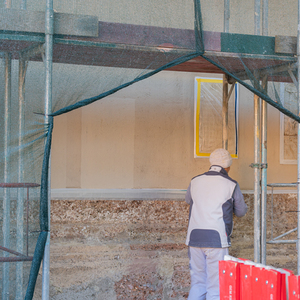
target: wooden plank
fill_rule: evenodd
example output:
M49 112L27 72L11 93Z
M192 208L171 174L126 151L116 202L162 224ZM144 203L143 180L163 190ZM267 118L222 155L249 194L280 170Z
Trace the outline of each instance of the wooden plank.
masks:
M54 46L53 61L57 63L128 68L157 68L181 56L195 51L195 40L194 31L190 29L164 28L160 27L128 24L98 22L99 31L97 36L90 37L63 35L54 37ZM282 64L295 62L294 56L275 53L275 38L258 36L235 34L226 34L218 32L204 32L203 37L205 48L205 56L226 68L234 73L245 72L243 61L251 71L258 69L273 67ZM19 59L19 52L44 41L44 34L38 33L0 32L0 51L10 51L13 59ZM205 59L200 56L189 61L173 67L169 70L191 72L223 73L224 72ZM272 77L274 81L287 80L287 74L276 74L276 78ZM31 57L31 61L42 61L42 56L38 54Z
M180 48L195 49L195 35L193 30L182 29L172 28L167 28L152 26L139 25L127 24L113 23L103 22L99 22L99 37L93 40L98 42L98 41L110 43L124 44L128 45L151 46L159 46L167 48Z
M99 37L92 40L97 41L101 41L105 42L135 45L146 46L163 46L167 48L177 48L194 49L196 48L195 41L195 35L194 30L189 29L167 28L151 26L124 24L103 22L99 22ZM203 31L203 37L206 50L215 51L221 51L221 35L219 32Z
M43 12L30 11L26 10L6 9L0 9L0 30L7 31L21 32L40 33L44 33L45 29L45 13ZM85 36L98 36L98 18L94 16L79 15L75 15L63 13L54 13L54 34L64 35Z
M221 50L221 33L219 32L203 31L203 39L204 43L205 51L215 51L220 52Z
M275 52L278 53L287 54L291 54L296 55L297 53L297 37L289 36L281 36L277 35L279 36L275 36Z

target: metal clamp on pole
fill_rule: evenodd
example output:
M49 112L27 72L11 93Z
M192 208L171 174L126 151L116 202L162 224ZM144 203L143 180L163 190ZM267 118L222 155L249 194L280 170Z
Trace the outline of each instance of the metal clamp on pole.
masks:
M266 169L268 168L268 164L266 163L262 163L254 164L256 163L251 163L249 166L249 167L254 168L262 169Z

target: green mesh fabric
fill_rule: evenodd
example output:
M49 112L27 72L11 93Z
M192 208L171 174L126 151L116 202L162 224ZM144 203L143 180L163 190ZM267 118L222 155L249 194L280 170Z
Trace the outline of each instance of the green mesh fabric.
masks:
M272 36L259 36L253 34L253 8L249 7L248 1L239 1L231 6L230 33L223 33L223 6L215 1L186 0L170 1L116 1L106 0L98 3L87 1L84 5L74 2L72 6L63 1L57 1L53 7L58 13L92 15L94 10L102 13L98 23L98 36L86 37L74 34L55 34L53 49L52 113L49 123L45 123L45 75L43 45L46 39L43 32L25 32L0 28L0 45L2 58L0 67L2 79L0 86L1 95L9 95L10 101L2 97L0 125L1 134L0 181L3 185L0 190L0 224L2 229L0 233L0 245L34 259L24 262L6 262L1 265L2 296L14 298L18 294L28 300L32 298L45 247L49 226L48 222L49 184L48 175L52 132L55 117L99 100L137 82L145 79L159 72L199 57L228 75L294 120L299 121L296 105L284 102L281 98L281 83L291 83L297 72L295 54L277 53L275 47L275 35L284 34L275 30L281 26L276 25L277 10L268 12L272 22ZM26 11L32 13L45 10L45 4L37 1L28 2ZM289 18L294 20L287 35L296 35L296 20L292 13ZM29 200L27 203L27 186L7 187L10 183L29 184ZM8 259L16 255L2 250L2 256ZM23 83L24 97L18 83ZM11 86L5 80L11 76ZM263 85L263 80L267 80L269 84ZM291 12L298 10L290 7ZM20 10L18 6L11 9ZM7 63L11 59L11 66Z
M248 3L231 4L228 8L230 12L230 16L228 24L229 28L229 32L224 32L224 26L220 22L215 6L206 4L203 0L201 3L202 16L202 30L201 30L204 47L204 52L203 57L251 91L283 113L296 121L300 120L297 113L297 104L285 103L280 93L280 88L285 84L289 84L294 82L297 75L296 39L294 39L294 50L285 48L288 42L283 40L283 37L297 36L297 16L294 14L297 9L297 3L289 4L284 8L290 13L286 15L279 6L274 5L269 9L268 14L265 18L269 21L269 25L264 31L272 32L272 36L266 34L262 36L261 20L255 24L253 18L256 14L259 17L262 11L255 12L254 7L250 7ZM216 41L212 43L212 30L217 34ZM283 22L286 26L282 26Z
M1 226L0 241L2 256L7 261L2 264L2 297L32 299L38 274L43 256L49 227L48 216L49 190L49 165L52 129L56 116L94 102L161 71L199 56L203 48L200 44L200 1L183 1L179 6L170 6L160 2L141 1L138 6L131 0L132 10L124 15L125 8L121 1L102 1L100 10L105 17L98 21L98 34L92 37L70 34L54 34L52 86L52 116L49 123L45 122L45 67L43 62L45 58L44 48L45 36L43 32L9 29L12 24L2 24L4 29L0 31L2 58L0 67L2 79L0 89L4 105L0 105L0 128L3 138L0 142L1 155L0 162L1 167L0 182L4 184L1 190ZM59 1L53 5L55 10L62 14L64 18L71 18L69 14L94 15L88 8L94 6L96 10L97 2L85 3L86 10L79 4L75 4L71 7L66 3ZM30 16L26 20L41 18L37 12L45 10L45 3L42 7L39 1L27 5L26 11L20 11L16 4L2 14L22 17L25 13ZM29 260L19 262L9 261L13 258L26 256ZM30 21L23 27L33 28L37 26L34 21ZM24 184L29 184L29 199L27 203L27 189Z

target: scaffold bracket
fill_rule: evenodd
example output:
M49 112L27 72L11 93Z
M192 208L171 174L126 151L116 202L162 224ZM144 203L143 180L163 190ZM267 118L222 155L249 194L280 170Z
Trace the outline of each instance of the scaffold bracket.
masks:
M254 164L256 163L252 163L248 166L252 168L264 169L268 168L268 164L267 163L263 163L261 164L262 163Z

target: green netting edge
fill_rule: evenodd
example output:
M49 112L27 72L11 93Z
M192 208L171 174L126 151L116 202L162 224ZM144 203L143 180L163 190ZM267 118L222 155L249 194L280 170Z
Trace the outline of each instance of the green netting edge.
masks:
M63 108L51 114L53 116L57 116L71 111L87 105L104 98L108 96L117 92L118 91L135 83L150 77L158 73L159 72L171 67L182 63L196 57L200 55L202 53L193 52L193 53L180 57L177 59L157 69L150 72L131 81L121 85L108 91L93 97L82 100L72 105Z
M48 195L49 183L48 179L49 175L49 170L50 154L52 137L53 127L53 117L49 117L49 120L47 136L45 147L44 157L42 169L41 185L40 198L40 229L41 231L39 235L34 254L30 272L28 285L26 291L25 300L30 300L33 298L36 282L43 257L48 234L50 234L49 228L48 213Z
M262 99L266 101L266 102L274 107L284 114L293 119L299 123L300 123L300 117L294 114L288 110L278 103L277 103L262 91L253 87L237 77L226 69L208 57L202 54L201 56L214 65L233 78L242 85L244 86Z
M44 158L43 163L42 172L41 183L40 204L40 225L41 231L49 231L48 209L49 197L49 172L50 156L52 140L53 126L53 117L49 115L49 120L47 138L45 146Z
M33 298L35 287L36 282L38 274L43 256L46 242L47 240L48 232L44 231L39 235L35 250L30 272L29 280L27 288L25 298L23 299L27 300L31 300Z

